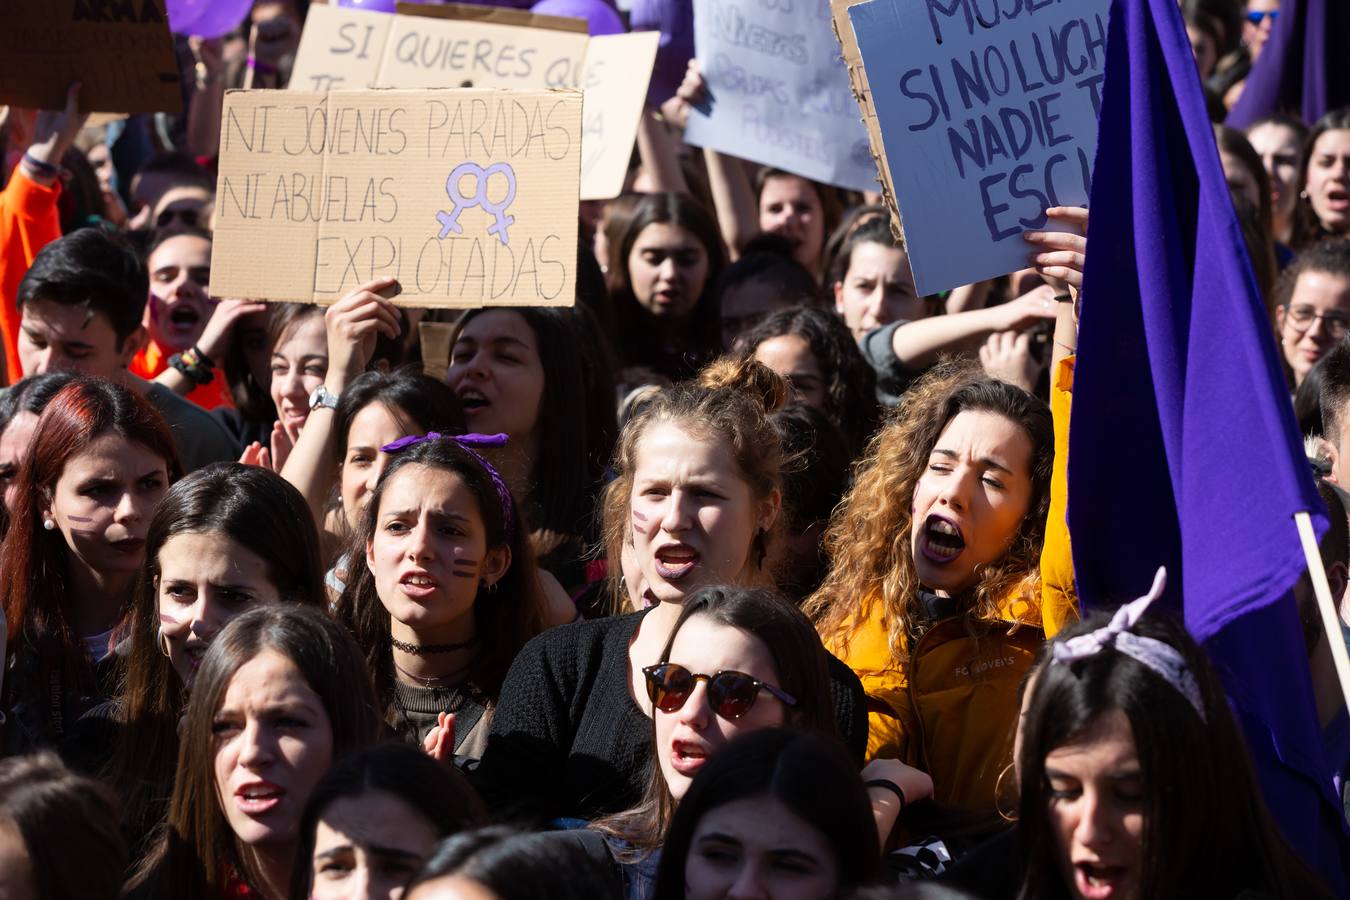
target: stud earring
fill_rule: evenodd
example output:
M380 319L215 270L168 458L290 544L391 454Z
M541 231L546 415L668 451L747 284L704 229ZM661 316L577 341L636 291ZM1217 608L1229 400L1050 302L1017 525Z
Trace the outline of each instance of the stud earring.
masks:
M50 531L55 530L56 524L54 520L50 518L45 518L43 522L43 526L45 530Z

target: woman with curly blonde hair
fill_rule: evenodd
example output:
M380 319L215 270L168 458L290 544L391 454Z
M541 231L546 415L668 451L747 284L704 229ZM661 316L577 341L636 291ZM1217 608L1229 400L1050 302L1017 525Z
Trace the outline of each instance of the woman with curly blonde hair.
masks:
M1026 391L982 374L975 366L945 364L914 384L889 424L875 436L857 470L854 484L831 524L825 543L833 567L820 588L806 603L828 648L858 673L870 700L868 758L896 758L933 776L939 816L928 828L944 836L956 832L977 833L995 824L997 779L1010 757L1018 683L1042 641L1039 567L1050 500L1054 437L1049 407Z

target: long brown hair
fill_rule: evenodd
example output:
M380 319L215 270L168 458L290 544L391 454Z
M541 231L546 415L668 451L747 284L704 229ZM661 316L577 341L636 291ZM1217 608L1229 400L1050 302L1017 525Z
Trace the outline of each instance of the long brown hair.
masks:
M288 658L322 702L331 726L333 756L374 744L381 731L381 719L370 677L359 649L342 627L316 608L289 604L257 606L231 621L210 646L194 682L178 757L177 774L166 820L156 840L156 846L131 877L124 895L141 898L173 897L188 900L220 896L231 876L239 876L256 886L261 879L252 858L242 850L223 812L213 769L217 744L212 724L235 672L267 650Z
M757 172L754 179L755 211L758 220L761 196L770 180L774 178L798 178L810 185L816 195L821 207L822 217L822 245L818 262L823 271L830 238L838 228L844 215L842 203L837 189L785 170L766 167Z
M626 601L620 583L622 572L621 556L624 545L631 543L631 497L641 441L654 425L676 423L695 436L721 440L727 445L754 497L761 500L780 489L783 458L780 436L769 414L786 403L787 385L781 377L751 357L736 359L727 357L713 362L695 380L653 394L624 428L617 445L614 462L615 477L605 489L602 502L602 525L613 605L620 611ZM762 565L776 528L756 536L753 552ZM785 517L779 516L776 527L780 527Z
M776 685L798 702L784 708L784 726L838 738L838 730L831 699L828 655L807 617L787 599L772 590L719 587L701 588L686 602L658 660L668 663L676 636L687 620L700 615L719 625L744 631L762 642L772 658L777 675ZM634 808L593 822L590 828L625 841L641 856L661 846L677 805L655 757L657 753L654 711L651 730L652 761L645 795Z
M1007 554L980 573L973 603L964 612L973 619L993 620L1010 595L1031 601L1039 594L1038 566L1048 508L1053 449L1053 433L1049 410L1044 403L1026 391L987 376L970 364L947 364L927 374L910 388L890 422L874 437L855 474L855 482L826 532L825 547L832 566L821 587L803 607L815 620L822 635L847 641L844 626L871 597L883 604L891 649L901 652L905 632L922 619L918 596L919 583L910 545L914 490L943 429L960 411L981 410L997 413L1022 426L1032 443L1031 478L1033 489L1028 509ZM1022 619L1039 624L1039 605L1031 602Z
M543 631L546 624L545 601L527 531L512 500L510 513L515 525L508 533L502 502L486 468L451 438L425 440L394 455L382 473L348 549L349 578L337 604L336 616L351 632L364 653L384 709L391 715L396 707L390 615L378 595L374 576L366 562L367 548L375 535L383 494L396 475L408 466L418 465L453 473L462 479L475 498L484 524L487 547L509 546L512 562L491 596L485 596L481 585L473 607L476 649L465 678L491 699L496 699L511 662L530 638Z
M726 263L726 253L714 219L698 202L683 193L645 194L637 203L616 251L611 251L616 264L607 275L617 333L616 353L626 365L653 364L660 373L672 378L684 377L698 364L706 360L721 347L720 301L714 289L721 271ZM707 259L707 272L702 291L688 319L678 324L658 321L638 303L632 284L628 261L634 246L644 230L651 224L669 224L688 232L703 246ZM681 337L686 355L677 363L667 358L663 349L673 330L675 336ZM664 360L667 370L656 364L658 360Z
M1346 236L1330 232L1323 227L1307 195L1308 176L1317 141L1329 131L1350 130L1350 106L1329 111L1314 124L1303 145L1296 184L1300 193L1294 211L1290 245L1297 253L1322 239Z
M0 820L6 820L19 831L24 844L37 898L69 900L106 900L117 895L127 862L127 849L117 829L117 802L111 791L100 783L71 772L53 752L45 751L33 755L13 757L0 761Z
M1278 270L1275 252L1274 225L1269 176L1260 157L1253 148L1245 133L1217 124L1214 129L1219 149L1239 162L1250 174L1257 188L1258 201L1255 206L1235 191L1230 191L1259 289L1270 320L1274 321L1274 289Z
M99 379L81 376L64 387L51 399L36 425L32 442L19 469L14 518L0 548L0 579L11 654L36 653L39 684L63 683L62 710L50 709L46 726L63 734L66 716L74 711L65 695L86 673L85 653L74 630L69 561L70 551L61 532L42 528L42 506L50 500L68 461L84 452L97 438L110 433L142 445L164 460L170 482L182 473L173 439L165 420L148 401L127 388ZM6 701L14 701L15 679L6 679Z
M158 609L159 554L170 538L184 534L203 534L231 540L262 558L267 565L267 575L284 601L318 606L325 602L317 529L304 499L292 485L268 469L234 463L218 463L189 474L170 489L158 507L148 529L145 561L129 615L129 652L120 658L119 704L124 726L105 777L116 787L123 801L123 818L128 835L142 838L162 817L178 756L178 726L185 702L185 688L160 645Z
M1129 628L1132 633L1172 646L1195 681L1201 712L1174 686L1150 667L1110 646L1093 656L1068 664L1053 662L1054 646L1106 626L1111 614L1099 613L1068 628L1041 649L1021 727L1019 825L1024 864L1019 898L1069 898L1073 893L1064 882L1059 858L1063 851L1048 811L1055 802L1045 767L1046 757L1056 749L1076 742L1106 716L1118 710L1129 722L1141 773L1143 829L1139 860L1139 897L1219 897L1258 896L1281 900L1331 897L1283 838L1264 801L1242 733L1218 677L1205 652L1170 613L1151 611ZM1203 831L1204 841L1190 839Z

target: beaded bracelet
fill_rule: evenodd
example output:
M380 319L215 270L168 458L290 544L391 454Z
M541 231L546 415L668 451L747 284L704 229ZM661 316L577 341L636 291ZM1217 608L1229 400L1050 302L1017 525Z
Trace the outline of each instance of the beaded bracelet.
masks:
M168 361L169 365L200 387L211 383L214 378L214 363L195 346L180 353L172 355Z

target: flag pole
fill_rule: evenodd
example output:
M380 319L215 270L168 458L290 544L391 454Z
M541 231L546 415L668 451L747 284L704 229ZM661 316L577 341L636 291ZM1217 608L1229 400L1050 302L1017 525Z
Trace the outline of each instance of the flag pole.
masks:
M1350 655L1347 648L1339 614L1332 598L1316 537L1308 512L1301 511L1294 514L1324 630L1332 655L1344 701L1350 710Z

